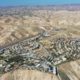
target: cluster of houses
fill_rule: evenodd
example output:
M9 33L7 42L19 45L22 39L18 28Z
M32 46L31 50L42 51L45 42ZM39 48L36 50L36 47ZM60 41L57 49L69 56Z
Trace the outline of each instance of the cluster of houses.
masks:
M20 65L20 62L22 62L21 65L24 65L25 63L26 67L30 67L33 66L36 70L36 68L40 69L41 67L41 69L54 74L56 75L58 74L58 70L56 66L53 65L57 65L62 63L66 61L67 61L70 56L74 58L76 58L80 56L80 54L77 52L80 52L80 40L71 40L65 41L65 39L64 38L60 38L54 42L55 44L54 43L52 48L55 49L55 53L53 50L53 53L49 53L48 51L44 46L37 42L37 39L41 36L37 36L33 38L27 40L27 39L18 43L13 45L6 48L1 49L0 52L0 56L4 58L1 60L0 61L4 60L2 61L5 63L0 63L0 65L4 65L5 65L4 69L9 70L9 69L12 65L13 68L16 63L15 57L18 56L22 57L19 59L18 59L17 58L17 62L19 62ZM47 60L48 56L50 56L51 54L52 60L51 62L49 61L51 64L47 64L48 60L48 58ZM38 56L37 51L40 52L40 50L44 52L40 55L42 55L42 57ZM45 59L43 55L46 54ZM43 59L43 61L41 64L41 60ZM39 62L34 62L37 60ZM47 35L45 32L44 35ZM12 60L12 62L10 61L8 60ZM52 55L54 54L57 56ZM11 59L15 58L14 59L14 60ZM22 59L20 60L22 61L18 61L19 60ZM46 59L46 64L45 62ZM74 54L73 52L74 50ZM0 66L2 67L4 66Z

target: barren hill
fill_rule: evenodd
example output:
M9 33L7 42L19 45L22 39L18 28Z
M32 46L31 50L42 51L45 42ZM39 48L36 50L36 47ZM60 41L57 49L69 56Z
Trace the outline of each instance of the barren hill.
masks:
M32 71L28 70L18 70L11 73L8 73L3 76L2 76L0 80L58 80L58 78L54 75L46 73L43 73L38 71L30 70Z

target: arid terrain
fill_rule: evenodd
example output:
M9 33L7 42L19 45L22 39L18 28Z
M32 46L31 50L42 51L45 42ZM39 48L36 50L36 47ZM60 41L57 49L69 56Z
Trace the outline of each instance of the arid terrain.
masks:
M33 11L33 15L32 16L26 15L24 17L24 15L20 17L21 16L16 15L10 16L11 15L1 16L0 19L0 44L1 46L6 44L11 43L18 40L23 39L21 38L37 35L38 33L42 33L40 32L44 30L47 31L53 31L54 35L53 37L56 36L63 36L68 37L66 36L71 37L79 37L80 31L79 32L80 27L79 29L80 23L80 11L65 11L67 10L63 11L51 11L43 10L39 10L37 11ZM52 34L51 32L50 34Z
M1 80L80 80L80 39L80 5L72 6L68 5L67 8L62 6L57 8L53 6L45 7L36 7L32 8L28 7L29 8L23 7L18 7L4 8L0 8L0 70L4 69L6 73L2 75L1 73ZM48 61L49 56L51 58L49 59L50 65L56 65L58 68L58 75L53 74L48 72L42 71L45 67L43 68L41 68L41 66L35 70L32 67L26 66L30 68L29 70L22 70L22 69L23 66L17 69L21 69L21 70L15 70L12 68L11 67L12 72L8 71L7 65L8 63L9 65L8 60L11 60L11 57L17 54L20 54L17 56L21 56L24 57L27 52L27 49L32 57L30 58L35 58L42 59L45 62L44 60ZM23 64L19 64L13 61L12 62L14 62L13 65L18 65L18 67ZM38 64L35 62L35 59L34 60L28 63L34 62L34 64L36 63L36 66L38 66ZM3 66L4 64L6 67L7 68L2 68ZM23 63L25 64L23 59L21 58ZM42 65L42 63L44 62L40 63L41 61L38 63ZM10 51L12 51L13 54L12 55ZM5 60L2 59L6 58L5 59ZM27 61L26 64L28 64ZM29 39L28 41L26 40ZM35 53L35 56L33 56L34 55ZM12 64L11 62L9 63ZM16 50L16 54L15 52ZM31 55L32 53L33 55ZM27 54L26 56L28 56ZM18 60L16 61L18 62ZM40 67L40 71L39 69ZM14 58L15 60L15 57Z

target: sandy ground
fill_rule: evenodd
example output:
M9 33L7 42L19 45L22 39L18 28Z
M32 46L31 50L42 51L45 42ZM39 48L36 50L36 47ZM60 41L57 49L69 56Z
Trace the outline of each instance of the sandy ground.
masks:
M27 13L24 17L24 15L20 16L16 16L16 18L14 14L14 16L7 15L9 16L0 16L0 46L2 46L6 44L8 44L23 38L26 37L33 36L37 34L42 32L43 30L48 31L52 30L53 31L49 33L52 34L54 34L55 38L57 35L57 37L59 36L63 36L68 37L66 36L73 37L79 37L80 35L80 11L64 11L66 10L62 11L55 11L39 10L38 11L36 10L31 12L34 14L31 16L27 15Z
M60 67L60 71L61 69L70 79L71 80L80 80L80 60L75 60L77 61L73 61L65 63L61 65L60 65L59 69Z
M58 80L58 79L55 75L47 73L45 73L33 70L16 70L16 71L4 74L0 79L1 80Z

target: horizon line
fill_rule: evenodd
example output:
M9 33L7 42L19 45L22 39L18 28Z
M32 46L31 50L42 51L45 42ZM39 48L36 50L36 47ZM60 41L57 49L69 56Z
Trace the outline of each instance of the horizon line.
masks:
M0 7L13 7L26 6L31 7L31 6L35 7L36 6L67 6L71 5L75 6L80 5L80 3L73 3L75 4L72 3L68 4L70 3L66 4L39 4L29 5L23 4L25 5L4 5L6 6L2 5Z

